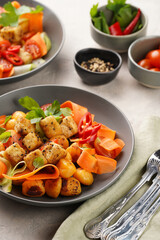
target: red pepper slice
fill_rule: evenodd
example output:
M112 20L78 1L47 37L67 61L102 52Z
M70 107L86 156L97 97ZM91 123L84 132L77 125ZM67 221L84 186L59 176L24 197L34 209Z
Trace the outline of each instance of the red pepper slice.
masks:
M139 8L138 11L135 17L131 22L125 29L123 32L124 35L128 35L128 34L132 33L133 30L137 23L139 19L141 14L141 10Z
M112 35L118 36L119 35L123 35L123 33L121 29L120 24L119 22L115 22L114 24L109 27L110 33Z
M101 126L101 124L95 124L95 125L87 127L84 131L82 138L84 139L88 137L89 136L96 134L97 134L97 133Z
M18 53L21 47L21 45L13 45L11 46L6 50L10 52Z
M80 139L79 142L81 144L94 142L97 137L97 133L93 134L95 135L91 135L84 139Z
M14 65L18 66L23 64L23 63L22 59L18 56L19 55L13 52L5 51L3 52L2 53L3 57L5 57L8 61Z
M90 112L87 112L80 120L78 126L78 131L79 137L82 137L84 132L84 131L87 127L92 125L92 116Z

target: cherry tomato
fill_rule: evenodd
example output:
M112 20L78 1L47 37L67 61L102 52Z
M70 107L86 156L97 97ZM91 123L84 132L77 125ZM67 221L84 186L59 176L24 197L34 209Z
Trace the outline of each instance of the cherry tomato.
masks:
M6 50L10 52L18 53L21 47L21 45L13 45L11 46Z
M22 59L18 56L19 55L13 52L5 51L3 52L2 53L2 54L8 61L14 65L18 66L23 64L23 63Z
M25 50L31 54L33 59L36 59L41 57L41 51L39 46L34 40L30 39L26 41L25 46Z
M144 68L148 69L152 68L152 66L150 60L151 59L143 59L139 61L138 64L139 65Z
M146 56L147 59L150 59L150 61L153 67L160 68L160 49L155 49L157 50L153 50L149 52L148 53Z
M0 58L0 65L4 66L3 67L3 72L8 72L9 71L13 68L13 64L12 64L7 60L3 58Z
M24 34L22 38L25 42L26 41L32 37L34 34L35 36L35 32L29 32L25 34Z
M8 49L11 45L11 43L7 40L4 40L0 41L0 51L4 51Z
M41 106L41 109L44 111L46 111L47 108L53 104L49 103L47 104L45 104Z
M11 132L11 135L6 143L3 144L5 148L5 149L11 145L16 142L17 143L23 148L24 148L24 146L22 142L22 138L21 135L14 130L8 130L8 132Z
M148 70L155 71L160 71L160 68L151 68Z

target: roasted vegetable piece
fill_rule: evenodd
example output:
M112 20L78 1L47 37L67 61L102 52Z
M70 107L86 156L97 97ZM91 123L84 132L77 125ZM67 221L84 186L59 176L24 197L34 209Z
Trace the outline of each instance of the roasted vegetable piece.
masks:
M64 159L60 159L56 166L58 167L60 174L61 177L64 178L68 178L72 176L76 171L76 167L75 166L71 161Z
M6 149L4 153L6 158L9 159L9 160L14 167L18 162L22 161L25 154L25 150L21 147L20 146L18 143L15 143L13 144Z
M35 126L32 124L31 124L30 120L27 119L22 117L20 118L18 118L15 125L15 130L19 133L23 135L26 135L31 132L35 132Z
M79 182L85 185L91 185L93 183L94 179L92 173L89 172L84 169L80 168L77 168L76 171L73 176L78 180L79 180Z
M77 143L74 143L70 145L66 150L69 154L70 152L71 158L72 156L72 161L75 162L76 162L80 155L82 151Z
M47 195L53 198L57 198L59 196L62 186L62 179L60 176L58 179L52 180L46 180L45 185L45 190Z
M81 185L79 181L75 178L73 177L71 177L67 179L63 179L62 182L62 188L60 194L63 196L72 196L79 195L81 192Z
M25 196L34 197L40 197L44 195L45 193L45 189L44 184L42 180L27 180L23 182L22 187L22 192Z

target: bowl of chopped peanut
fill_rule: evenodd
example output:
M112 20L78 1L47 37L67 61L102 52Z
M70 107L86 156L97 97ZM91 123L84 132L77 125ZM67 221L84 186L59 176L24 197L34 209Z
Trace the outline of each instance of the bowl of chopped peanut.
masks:
M122 60L120 55L116 52L111 50L107 50L92 48L88 48L80 50L76 54L74 60L74 65L77 72L80 77L83 81L85 83L89 85L98 85L105 84L116 78L117 75L122 64Z

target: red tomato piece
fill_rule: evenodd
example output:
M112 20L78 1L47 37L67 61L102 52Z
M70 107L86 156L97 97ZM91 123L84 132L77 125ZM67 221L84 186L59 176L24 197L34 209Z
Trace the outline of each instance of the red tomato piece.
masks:
M148 69L152 68L152 65L150 59L143 59L139 61L138 64L139 65L144 68Z
M146 56L147 59L150 59L150 61L153 67L160 68L160 49L155 49L157 50L153 50L149 52L148 53Z
M4 66L3 67L3 72L8 72L9 71L13 68L13 64L12 64L7 60L3 58L0 58L0 65Z
M0 41L0 51L4 51L8 49L11 45L11 43L7 40L4 40Z
M36 59L41 57L42 56L41 51L39 46L34 40L30 39L26 41L25 46L25 50L31 54L33 59Z
M148 70L155 71L160 71L160 68L151 68Z
M24 34L22 38L25 42L26 41L32 37L34 34L35 36L35 32L29 32L25 34Z
M47 104L45 104L41 106L41 109L44 111L46 111L47 108L53 104L49 103Z
M11 135L6 143L3 144L5 148L5 149L11 145L16 142L17 143L23 148L24 148L24 146L22 142L22 138L21 135L14 130L8 130L8 132L11 132Z

